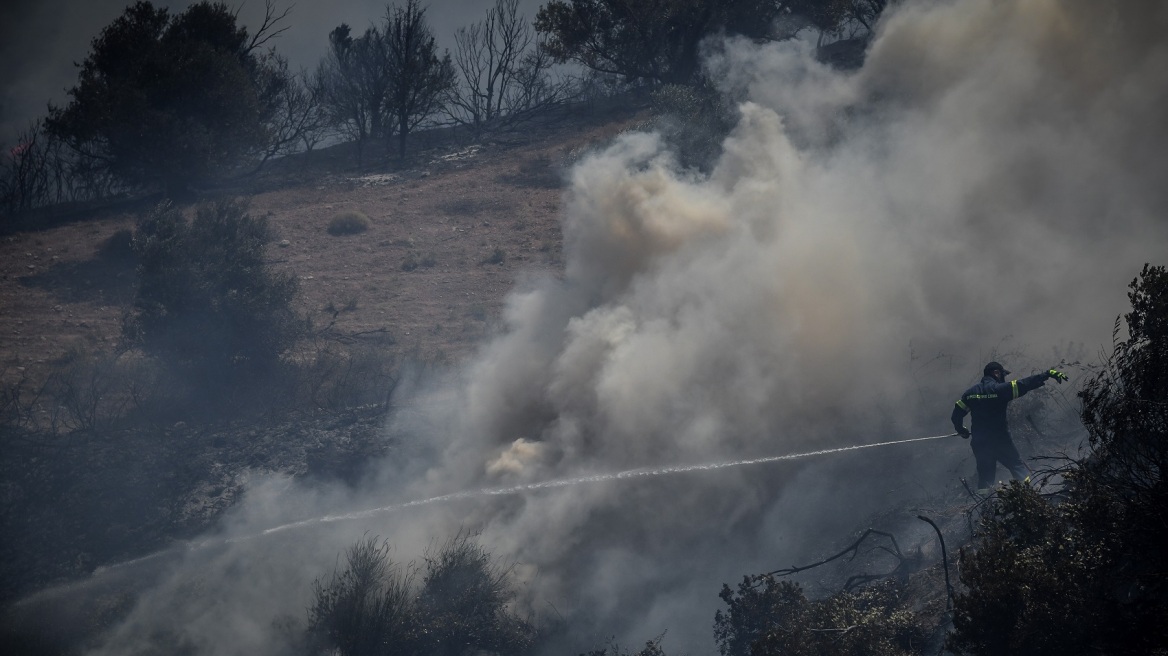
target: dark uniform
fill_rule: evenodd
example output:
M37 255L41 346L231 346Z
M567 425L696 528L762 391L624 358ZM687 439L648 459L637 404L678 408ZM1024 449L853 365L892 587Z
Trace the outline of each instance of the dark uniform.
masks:
M971 446L975 456L979 489L989 488L994 482L997 463L1002 463L1018 481L1028 479L1029 472L1012 441L1007 424L1007 406L1009 402L1043 386L1046 380L1053 377L1064 381L1066 376L1053 370L1013 381L1005 381L1004 376L1010 373L996 362L990 362L983 371L984 376L981 382L969 388L956 403L951 415L951 419L956 431L964 437L970 437L970 432L963 427L963 420L966 414L972 413L972 433ZM1001 372L1001 379L994 378L993 371Z

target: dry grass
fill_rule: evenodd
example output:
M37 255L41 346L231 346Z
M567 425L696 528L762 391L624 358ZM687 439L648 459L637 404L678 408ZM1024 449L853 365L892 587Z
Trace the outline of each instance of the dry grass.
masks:
M369 230L372 226L372 222L367 215L358 211L346 211L334 217L329 223L327 230L329 234L336 236L351 235L363 233Z

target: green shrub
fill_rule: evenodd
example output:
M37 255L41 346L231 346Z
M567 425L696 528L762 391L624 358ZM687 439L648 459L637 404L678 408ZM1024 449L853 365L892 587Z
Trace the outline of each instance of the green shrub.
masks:
M249 216L243 201L223 201L199 206L192 221L187 221L179 209L165 202L139 219L131 244L139 258L138 287L131 312L122 329L129 343L142 349L184 376L195 391L230 392L235 381L272 369L282 355L303 335L308 324L291 307L299 288L293 275L275 270L264 258L265 244L272 239L266 218Z
M368 216L361 212L357 211L348 211L335 216L330 222L326 231L330 234L336 236L359 234L367 231L372 227L372 223Z

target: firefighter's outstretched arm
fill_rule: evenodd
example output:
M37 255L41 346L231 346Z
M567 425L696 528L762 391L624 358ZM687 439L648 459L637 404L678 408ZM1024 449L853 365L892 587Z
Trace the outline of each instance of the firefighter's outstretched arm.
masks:
M992 393L998 394L1012 400L1018 398L1035 389L1042 387L1047 380L1054 379L1060 384L1069 379L1065 374L1052 368L1040 373L1027 377L995 384L991 387Z
M1035 389L1042 387L1047 380L1053 379L1059 384L1070 379L1067 375L1051 367L1050 369L1034 375L1014 381L1010 384L1014 385L1017 391L1014 395L1015 398Z

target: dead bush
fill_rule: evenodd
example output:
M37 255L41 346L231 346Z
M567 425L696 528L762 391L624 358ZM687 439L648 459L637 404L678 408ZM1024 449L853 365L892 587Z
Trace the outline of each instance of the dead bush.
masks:
M416 622L412 601L413 585L413 569L394 564L390 559L390 547L387 542L378 543L376 537L367 537L348 549L345 555L345 565L328 579L314 582L314 601L308 612L310 642L318 651L346 656L360 656L387 653L411 653L415 637L413 629Z
M436 208L448 215L455 216L474 216L491 208L490 202L477 196L461 196L442 202Z
M59 367L49 378L48 389L54 403L49 414L51 432L83 430L92 431L109 430L139 403L150 385L143 378L144 371L121 360L117 354L96 354L80 349L71 349L59 362Z
M372 405L386 406L398 382L398 359L386 350L363 344L347 345L329 341L316 347L309 359L297 365L297 389L294 393L299 405L326 410L339 410Z
M492 252L480 260L480 264L486 265L488 264L495 265L499 265L504 263L506 259L506 253L502 248L497 247L492 250Z
M560 166L547 154L539 154L523 162L515 172L500 176L501 181L515 186L539 189L561 189L565 184L565 178Z
M664 636L663 634L654 639L646 642L643 648L635 652L630 652L626 649L622 649L618 643L611 639L606 646L590 650L579 656L665 656L665 653L660 644Z
M824 599L809 600L798 584L766 576L761 579L745 578L735 591L724 585L720 597L729 605L726 612L718 611L715 617L715 634L720 653L726 656L814 655L819 656L863 654L878 656L907 656L921 653L926 633L918 615L902 601L899 583L888 580L839 592Z

